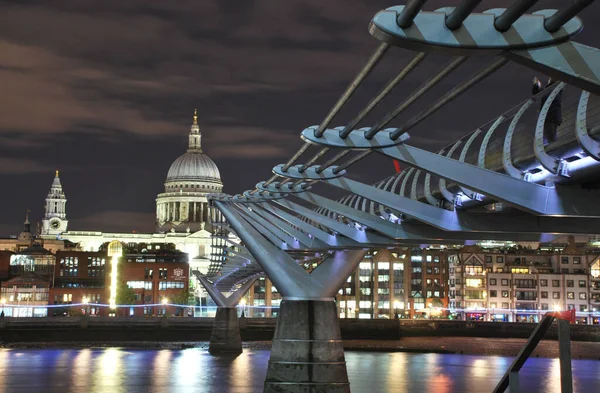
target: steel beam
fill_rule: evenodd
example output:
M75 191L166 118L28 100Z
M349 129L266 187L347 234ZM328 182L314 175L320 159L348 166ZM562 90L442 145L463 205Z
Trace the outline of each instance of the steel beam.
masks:
M536 157L540 163L545 169L554 174L558 173L559 160L551 156L545 151L544 135L544 129L548 112L553 101L566 85L566 84L562 82L557 84L545 101L539 115L535 131L535 134L533 146L533 150Z
M206 290L218 307L234 308L242 298L256 281L258 277L249 278L241 287L233 292L228 296L224 296L215 286L215 284L211 283L206 277L201 275L196 269L193 273Z
M478 157L478 166L485 169L485 159L488 145L493 133L496 129L504 120L504 116L499 116L490 127L486 133L480 146Z
M575 17L578 13L588 6L592 4L595 0L572 0L567 8L564 9L557 12L553 15L545 19L544 24L545 29L550 33L554 33L558 31L565 24L570 20Z
M257 223L262 227L274 234L277 238L281 240L292 248L295 249L304 249L311 248L306 244L304 244L289 234L281 228L264 218L259 213L255 212L255 208L249 209L246 206L246 210L244 210L245 216L247 219L252 220Z
M595 193L589 191L579 194L575 191L570 192L565 188L553 188L531 183L496 172L478 167L451 159L404 144L376 150L382 153L405 163L432 173L474 190L482 194L502 201L530 213L559 216L583 216L600 217L600 207L591 201L591 196Z
M424 4L427 0L410 0L400 14L399 13L396 20L398 26L402 28L407 28L411 26L414 19L421 9Z
M309 193L295 196L313 204L327 206L328 209L366 226L371 229L391 239L388 245L404 241L408 243L449 242L463 242L471 240L514 240L515 236L519 236L512 233L505 233L456 232L443 231L428 225L414 223L404 222L401 225L393 223L363 211L356 210L339 203L315 194Z
M376 202L389 207L417 220L440 229L450 231L479 232L537 233L576 234L592 234L600 232L600 220L597 218L533 216L525 213L506 216L499 214L457 212L439 208L392 193L383 191L371 186L353 180L345 179L330 179L323 182L360 195L364 195Z
M386 43L380 43L371 57L360 72L356 76L354 80L350 84L323 121L321 123L315 132L315 136L320 137L331 121L343 106L348 101L360 84L362 82L384 55L389 47Z
M515 167L512 162L512 155L511 151L512 143L512 138L519 121L527 109L534 103L534 99L529 99L520 107L518 111L512 119L504 139L502 161L503 167L506 173L513 178L522 179L522 171Z
M358 245L355 241L341 236L334 236L302 220L298 217L277 208L272 204L267 204L264 203L260 205L275 215L295 226L307 233L323 242L332 248L354 248ZM316 214L319 220L314 222L320 223L324 218L331 219L321 214L310 211L311 213Z
M478 129L471 133L471 134L465 143L461 151L459 158L459 162L464 162L469 148L474 141L481 132L481 129ZM476 198L475 192L465 187L460 187L463 194L472 199Z
M444 198L454 206L456 199L456 195L448 190L447 186L446 181L443 177L440 177L438 185L440 192ZM445 157L452 158L452 155L457 148L461 145L462 141L459 140L453 144L448 151ZM440 155L444 156L440 151Z
M596 95L600 95L600 50L598 49L569 41L562 44L536 49L513 51L507 51L501 52L501 55L506 57L512 61L548 75L555 79L560 80Z
M447 28L451 30L455 30L461 27L462 23L481 2L483 0L463 0L446 18L445 23Z
M213 203L219 209L261 267L267 276L279 290L283 297L292 297L305 295L311 297L307 290L309 285L309 281L306 272L289 256L270 242L241 216L236 208L230 204L215 200ZM321 296L315 296L317 299Z
M409 168L408 171L402 182L401 187L398 195L405 196L405 191L408 180L412 174L415 170L414 166Z
M243 216L248 223L254 227L273 244L282 250L289 250L294 248L293 246L288 244L285 240L275 234L279 233L278 229L272 226L266 227L258 222L255 218L255 216L249 213L246 207L238 207L238 213Z
M540 0L517 0L500 15L495 18L494 25L497 30L503 32L508 31L514 22L522 16L525 12Z
M363 247L367 244L374 245L390 245L390 239L384 236L378 234L356 229L334 219L328 218L318 214L313 211L295 203L287 200L279 200L275 202L282 206L321 224L342 235L357 242L355 246Z
M253 211L281 229L301 242L301 244L305 244L309 248L319 249L323 249L327 248L327 244L318 239L314 237L310 237L305 233L292 227L288 221L283 220L277 216L272 213L268 213L268 208L266 209L263 207L266 205L253 205Z
M600 161L600 143L594 139L589 134L587 124L587 117L589 96L590 96L589 92L583 91L580 97L577 113L575 132L577 140L585 152L591 157Z

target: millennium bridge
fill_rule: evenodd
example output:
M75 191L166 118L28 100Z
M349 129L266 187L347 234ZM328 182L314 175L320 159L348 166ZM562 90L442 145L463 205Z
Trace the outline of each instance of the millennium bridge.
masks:
M272 176L256 183L256 188L236 195L210 194L211 207L218 210L214 241L219 250L207 274L195 273L218 306L210 349L211 353L239 353L242 349L235 306L257 278L264 273L283 295L263 392L350 392L334 296L371 247L393 247L400 244L462 243L483 240L550 241L559 234L600 234L600 50L571 41L584 27L579 15L593 0L564 1L563 9L529 12L538 0L516 0L506 8L474 12L482 0L463 0L455 7L427 10L427 0L416 0L380 11L370 21L369 32L378 43L373 53L321 122L301 130L299 149L287 162L274 167ZM516 63L552 78L554 82L538 88L525 102L512 102L475 130L464 130L464 136L436 152L412 146L410 136L428 132L419 125L445 107L460 109L456 101L472 103L483 98L468 93L490 75L504 71L508 63ZM403 166L403 171L369 185L352 178L351 169L376 152ZM374 96L355 95L361 84L398 50L409 61ZM427 94L470 63L484 66L440 95ZM446 59L437 72L420 81L414 71L431 59ZM347 119L339 114L350 99L362 103L362 109ZM397 100L390 93L415 80L419 87ZM347 195L335 200L316 192L328 186L342 191ZM376 121L364 124L370 113L385 104L391 109ZM378 168L364 168L378 179Z

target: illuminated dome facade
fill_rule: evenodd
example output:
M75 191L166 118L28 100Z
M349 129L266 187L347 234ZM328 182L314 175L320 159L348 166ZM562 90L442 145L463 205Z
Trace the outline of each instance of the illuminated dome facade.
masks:
M210 222L208 215L209 211L205 194L222 192L223 186L218 168L214 162L201 150L201 135L197 120L197 114L195 110L194 117L189 136L188 150L174 161L169 169L165 183L165 192L158 195L156 200L157 204L156 217L157 231L162 232L172 231L179 232L195 232L202 229L207 229L205 224Z

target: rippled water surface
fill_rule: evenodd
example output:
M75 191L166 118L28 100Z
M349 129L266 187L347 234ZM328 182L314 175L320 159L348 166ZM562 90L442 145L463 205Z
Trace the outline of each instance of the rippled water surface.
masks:
M128 393L141 392L186 392L261 393L270 351L262 350L247 350L235 359L214 358L204 349L167 350L137 350L110 348L106 349L52 349L0 350L0 392L46 392L53 393L86 392ZM353 393L454 392L491 392L511 362L511 358L455 355L392 353L346 352L347 366ZM521 373L522 392L560 392L558 359L535 358L528 361ZM577 360L573 362L575 392L600 392L600 361Z

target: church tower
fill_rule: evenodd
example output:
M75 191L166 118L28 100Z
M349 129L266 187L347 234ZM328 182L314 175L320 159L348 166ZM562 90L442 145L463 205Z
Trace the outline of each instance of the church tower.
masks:
M42 224L41 236L44 238L55 238L62 233L66 232L68 222L66 218L66 204L67 200L63 191L59 176L59 171L57 170L50 190L46 198L45 211L45 215Z

